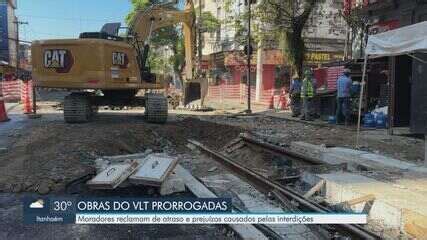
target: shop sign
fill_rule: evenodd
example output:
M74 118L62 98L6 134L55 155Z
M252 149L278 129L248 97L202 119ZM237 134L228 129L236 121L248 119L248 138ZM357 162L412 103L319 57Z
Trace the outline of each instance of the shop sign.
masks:
M341 53L321 52L309 52L305 54L305 62L310 64L317 63L324 63L334 61L342 60L344 55Z

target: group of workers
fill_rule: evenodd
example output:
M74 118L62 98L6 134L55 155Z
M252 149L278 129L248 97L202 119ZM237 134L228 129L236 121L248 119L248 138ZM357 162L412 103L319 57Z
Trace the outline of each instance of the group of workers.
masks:
M304 77L301 82L299 75L295 74L292 79L290 91L291 103L292 116L297 117L301 116L301 120L309 121L313 121L315 113L314 112L314 98L316 94L316 80L311 69L306 69L304 72ZM344 118L345 125L348 125L350 121L350 90L352 85L352 81L350 77L350 69L344 69L343 73L337 80L337 102L336 121L338 125L343 123L342 119Z

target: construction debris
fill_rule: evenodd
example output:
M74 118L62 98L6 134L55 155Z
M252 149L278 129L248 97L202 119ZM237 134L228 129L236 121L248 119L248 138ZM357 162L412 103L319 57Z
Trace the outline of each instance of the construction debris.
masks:
M130 183L141 185L160 187L175 167L177 163L177 158L171 157L166 154L158 153L151 154L151 150L144 153L104 157L96 160L95 163L99 173L91 180L87 183L91 188L98 189L114 189L128 179ZM167 183L164 188L168 188L168 184L176 185L177 190L170 189L168 190L162 190L167 194L172 192L183 191L179 184L177 179L168 179L172 183Z
M193 176L192 176L190 172L178 164L174 172L185 182L185 184L193 194L200 198L216 198L217 196L212 192L204 185L200 182ZM238 234L241 239L246 239L250 240L255 239L268 239L264 234L252 225L231 224L230 227Z
M325 184L325 180L321 179L323 180L321 180L308 191L303 195L305 198L309 198L313 196L316 192L320 191L321 189Z
M161 185L160 190L160 195L164 196L166 195L170 195L174 193L176 193L185 192L186 190L185 184L183 180L184 179L179 178L176 174L172 172Z
M162 183L175 167L177 163L177 159L169 156L165 154L151 154L144 159L140 165L138 169L133 175L129 177L130 182L135 184L139 184L153 186L160 186Z
M87 183L91 188L96 189L114 189L123 182L133 173L137 170L139 165L137 161L133 161L132 163L125 163L113 164L109 166Z

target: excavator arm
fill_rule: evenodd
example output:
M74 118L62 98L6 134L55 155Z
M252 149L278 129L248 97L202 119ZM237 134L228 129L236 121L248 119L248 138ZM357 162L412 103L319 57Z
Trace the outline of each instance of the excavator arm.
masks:
M185 46L185 72L184 83L195 82L193 74L194 70L195 48L195 26L194 7L192 1L187 1L184 11L168 7L163 4L154 5L142 11L137 12L130 26L130 30L137 40L137 41L144 42L143 65L144 66L148 53L152 33L161 28L174 25L182 22L183 33Z

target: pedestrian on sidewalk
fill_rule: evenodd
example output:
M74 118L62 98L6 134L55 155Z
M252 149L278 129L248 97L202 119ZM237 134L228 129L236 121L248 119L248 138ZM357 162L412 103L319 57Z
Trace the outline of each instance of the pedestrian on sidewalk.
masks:
M293 75L291 84L290 93L291 99L291 103L292 117L296 117L300 116L301 112L301 81L298 75L298 73L297 73Z
M336 120L337 124L342 124L342 116L344 116L345 125L348 125L350 120L350 90L352 85L352 81L350 77L350 70L346 68L347 69L344 69L342 74L337 80L337 103Z
M314 95L313 74L311 70L307 69L304 73L305 76L302 82L301 91L301 97L303 101L303 114L300 120L313 121L312 114L312 103Z

